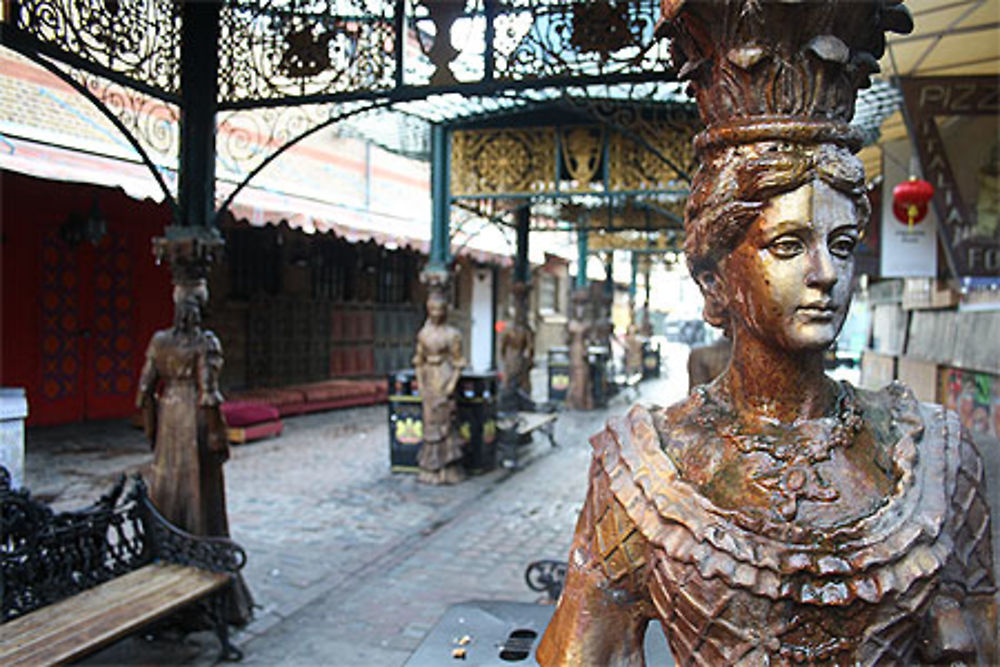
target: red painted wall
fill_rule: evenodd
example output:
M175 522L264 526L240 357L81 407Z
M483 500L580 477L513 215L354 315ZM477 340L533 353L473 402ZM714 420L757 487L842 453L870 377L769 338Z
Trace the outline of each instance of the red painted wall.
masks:
M26 387L29 406L29 426L131 416L134 411L135 386L147 342L154 331L170 324L172 311L170 280L166 266L156 267L151 254L151 238L162 233L172 216L169 205L131 199L121 191L97 186L49 181L0 170L0 299L0 385ZM72 247L59 231L73 212L87 216L95 201L107 224L107 234L96 247L86 240Z

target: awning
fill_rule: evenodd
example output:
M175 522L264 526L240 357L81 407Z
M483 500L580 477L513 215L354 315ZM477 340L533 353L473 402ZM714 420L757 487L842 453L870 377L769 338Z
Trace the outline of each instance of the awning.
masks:
M284 222L291 228L310 234L331 233L352 243L372 241L387 248L406 247L427 254L430 243L430 223L419 218L405 219L373 211L305 198L266 188L249 186L240 193L229 210L235 219L244 220L252 226L276 225ZM162 190L143 163L122 158L70 149L20 138L0 135L0 168L40 178L68 182L86 183L120 189L134 199L160 202L165 199ZM510 256L467 245L458 250L458 254L480 262L509 266L513 260ZM161 169L164 179L171 188L176 187L176 171ZM219 183L220 201L230 190L226 184Z

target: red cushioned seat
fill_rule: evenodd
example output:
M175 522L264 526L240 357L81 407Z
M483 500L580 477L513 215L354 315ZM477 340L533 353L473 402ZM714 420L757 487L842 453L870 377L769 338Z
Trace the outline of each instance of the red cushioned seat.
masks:
M265 422L279 420L280 416L278 409L266 403L258 401L227 401L222 404L222 412L228 426L233 427L243 427Z

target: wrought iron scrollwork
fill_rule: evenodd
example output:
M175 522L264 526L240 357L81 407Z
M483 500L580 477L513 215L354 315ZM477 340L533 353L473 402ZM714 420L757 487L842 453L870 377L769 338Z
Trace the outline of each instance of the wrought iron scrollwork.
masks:
M217 572L235 573L246 563L246 554L240 546L225 538L207 538L190 535L174 527L156 511L149 500L142 480L137 476L130 492L123 498L125 477L95 503L82 510L57 513L23 489L10 489L9 479L0 474L0 510L3 532L0 536L0 575L3 579L2 596L2 621L5 622L139 568L158 559Z
M529 0L515 0L498 7L495 25L495 69L497 78L518 80L550 77L599 76L614 74L666 71L671 62L667 44L655 38L654 29L660 12L658 0L631 0L588 2L561 1L540 3Z
M564 561L546 560L540 560L530 563L525 572L525 581L531 590L539 592L546 592L550 601L555 602L559 597L563 589L568 564Z
M144 481L137 475L129 499L134 502L138 512L144 517L144 523L148 533L147 537L155 559L221 573L234 573L242 569L246 562L247 557L243 548L228 538L196 536L179 529L162 516L149 499Z
M0 504L3 516L3 534L0 540L0 567L4 581L1 619L6 621L94 586L140 566L150 558L143 540L144 531L132 506L118 504L124 484L124 476L113 489L92 506L78 511L57 513L33 498L27 490L0 489Z
M171 0L73 0L16 0L12 3L11 15L14 26L39 42L42 50L54 55L61 52L80 63L87 64L123 83L134 83L170 97L178 93L180 77L180 20L177 4Z
M339 2L318 0L232 0L223 7L221 18L219 98L222 105L243 100L277 100L289 96L302 96L355 91L389 90L395 81L396 47L393 10L396 3L373 0L343 0Z

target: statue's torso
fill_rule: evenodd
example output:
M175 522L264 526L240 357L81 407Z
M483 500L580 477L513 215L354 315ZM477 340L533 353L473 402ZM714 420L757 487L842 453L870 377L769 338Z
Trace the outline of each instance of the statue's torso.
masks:
M957 418L935 406L920 406L911 396L891 391L864 398L865 425L873 442L857 450L858 457L880 462L874 469L856 468L851 478L840 480L842 492L855 497L819 503L800 498L795 516L764 512L764 504L736 504L738 494L720 489L720 480L760 469L753 461L732 467L726 445L711 447L697 439L671 444L672 435L682 440L692 434L676 428L686 412L705 415L704 404L650 412L638 407L593 439L596 452L589 498L574 547L565 597L584 607L592 600L616 601L602 613L624 615L626 627L645 618L660 620L678 664L906 664L935 633L929 612L942 601L977 595L989 601L993 589L989 542L989 517L981 492L982 468L969 442L961 440ZM583 634L583 654L596 655L618 640L594 638L601 631L574 626L576 613L559 611L541 654L556 655L568 636ZM607 580L595 590L581 584L573 569L583 572L596 566ZM845 463L840 451L819 467ZM810 504L827 506L827 512L807 511Z

